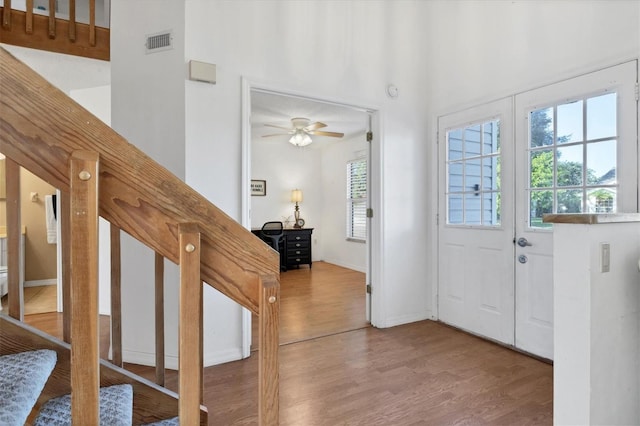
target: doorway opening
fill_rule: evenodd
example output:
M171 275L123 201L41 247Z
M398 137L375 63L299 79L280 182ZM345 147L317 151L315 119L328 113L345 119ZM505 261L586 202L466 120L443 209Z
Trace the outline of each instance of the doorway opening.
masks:
M370 298L366 290L372 280L371 265L371 219L367 217L367 210L377 198L371 196L376 190L380 170L373 161L376 141L374 126L379 125L376 111L343 103L256 86L245 81L243 167L243 224L257 235L263 224L272 221L282 221L286 233L292 234L302 227L309 235L309 251L302 252L302 260L285 242L281 276L281 344L311 339L369 326L371 319ZM361 172L356 179L365 189L356 202L348 196L348 181L354 177L354 164L365 165L364 181ZM243 317L244 357L250 354L253 317L246 311ZM304 135L310 139L300 144ZM253 182L259 184L253 192Z

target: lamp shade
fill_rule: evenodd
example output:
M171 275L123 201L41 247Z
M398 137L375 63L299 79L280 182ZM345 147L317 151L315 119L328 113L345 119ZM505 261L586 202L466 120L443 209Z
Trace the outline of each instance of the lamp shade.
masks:
M289 140L289 142L294 145L299 147L303 147L308 145L313 142L312 141L312 140L308 134L303 131L298 130L297 129L295 133Z
M302 190L298 189L294 189L291 193L291 202L302 202L303 199Z

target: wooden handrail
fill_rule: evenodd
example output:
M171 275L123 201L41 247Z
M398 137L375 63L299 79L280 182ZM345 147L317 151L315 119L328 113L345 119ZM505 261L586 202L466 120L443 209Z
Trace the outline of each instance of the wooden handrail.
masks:
M238 223L149 157L6 51L0 50L0 151L30 171L39 170L38 176L63 191L68 191L69 181L66 160L74 150L94 151L100 153L100 215L176 264L179 260L177 227L179 223L197 223L202 235L201 276L202 280L253 312L259 314L259 280L261 276L279 276L279 255Z
M0 151L8 157L7 168L22 166L70 196L71 286L71 354L72 408L74 423L97 424L99 370L97 281L98 245L98 214L155 251L160 256L179 264L181 269L180 294L180 420L186 424L206 423L206 411L200 404L203 398L202 377L202 337L203 281L259 316L260 349L259 354L259 421L261 425L277 425L279 417L278 338L279 306L279 254L164 168L151 159L7 52L0 47Z

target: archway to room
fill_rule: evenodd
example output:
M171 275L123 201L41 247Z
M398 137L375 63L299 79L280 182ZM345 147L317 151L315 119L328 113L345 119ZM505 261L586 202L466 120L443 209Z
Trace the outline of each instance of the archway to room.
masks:
M254 183L265 186L252 195L250 190L245 195L244 224L258 235L263 223L271 221L282 222L289 239L299 232L294 229L295 205L291 198L293 189L302 190L302 200L299 204L299 216L304 219L303 229L310 231L310 264L298 256L291 258L285 241L281 250L283 269L281 276L281 306L280 343L285 344L339 333L369 326L370 310L365 285L370 282L370 226L366 226L366 198L355 208L349 197L349 191L357 165L365 164L364 181L371 193L370 153L371 145L366 139L375 112L368 109L260 88L253 87L248 91L248 106L245 110L245 141L243 157L247 189ZM310 135L312 142L306 146L296 146L290 141L301 121L293 118L303 118L304 127L315 130ZM250 335L256 335L256 321L252 321L254 328ZM245 338L249 330L245 322Z

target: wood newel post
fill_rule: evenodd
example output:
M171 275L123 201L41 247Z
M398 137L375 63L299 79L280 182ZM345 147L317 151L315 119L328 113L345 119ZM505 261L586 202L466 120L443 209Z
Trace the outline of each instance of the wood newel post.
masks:
M203 333L203 286L200 274L201 244L200 232L197 225L192 223L179 224L180 277L179 316L179 416L181 425L195 425L200 423L200 406L203 395L203 349L202 345Z
M7 251L8 305L9 315L18 320L23 321L24 315L24 295L21 283L21 237L22 231L21 218L20 185L20 166L14 161L7 157L6 160L6 209L7 231Z
M71 205L70 225L71 229L71 296L72 317L71 326L72 345L71 350L71 408L73 425L99 425L99 325L98 292L98 167L99 156L96 152L76 151L71 154L70 175Z
M279 341L279 327L280 287L278 279L271 275L261 278L260 282L259 315L259 424L263 426L274 426L279 424L279 363L278 359Z
M122 342L122 313L121 272L121 239L120 228L112 224L110 226L110 266L111 288L111 328L112 350L112 364L123 367Z

